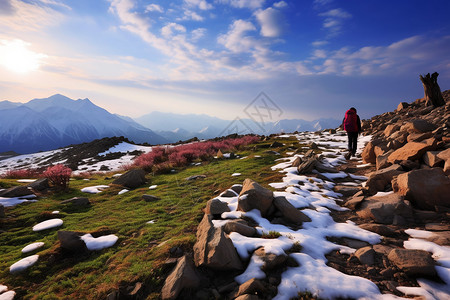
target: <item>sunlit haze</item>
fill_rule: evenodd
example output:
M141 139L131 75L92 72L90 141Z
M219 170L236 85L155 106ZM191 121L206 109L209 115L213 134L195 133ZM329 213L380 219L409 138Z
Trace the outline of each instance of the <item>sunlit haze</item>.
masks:
M241 117L247 105L263 91L281 110L280 118L302 118L308 120L319 118L341 118L348 107L355 106L363 118L395 109L399 102L414 100L423 96L423 89L418 75L430 72L440 72L438 80L442 90L450 89L450 2L446 0L427 2L415 0L346 1L328 0L289 1L249 0L189 0L167 1L121 0L0 0L0 100L23 102L60 93L73 99L86 98L113 113L137 117L153 111L206 114L226 119Z

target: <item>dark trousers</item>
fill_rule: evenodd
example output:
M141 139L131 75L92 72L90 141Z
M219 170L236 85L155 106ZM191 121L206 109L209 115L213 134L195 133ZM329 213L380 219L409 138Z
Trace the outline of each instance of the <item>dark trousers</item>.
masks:
M357 148L357 144L358 132L347 132L348 140L348 150L354 155L355 155Z

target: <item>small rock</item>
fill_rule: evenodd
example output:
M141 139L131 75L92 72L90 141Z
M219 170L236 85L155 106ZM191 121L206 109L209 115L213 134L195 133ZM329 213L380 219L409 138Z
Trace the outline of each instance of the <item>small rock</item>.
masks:
M206 178L206 175L195 175L191 176L184 179L188 181L202 179Z
M216 215L220 215L225 212L229 212L230 210L227 203L223 202L218 199L212 199L208 201L206 205L205 212L207 214Z
M147 202L151 202L161 200L161 198L157 197L158 196L144 194L143 196L142 194L142 199L146 201Z
M84 197L73 197L73 198L61 201L61 204L69 204L77 206L86 206L91 204L88 198Z

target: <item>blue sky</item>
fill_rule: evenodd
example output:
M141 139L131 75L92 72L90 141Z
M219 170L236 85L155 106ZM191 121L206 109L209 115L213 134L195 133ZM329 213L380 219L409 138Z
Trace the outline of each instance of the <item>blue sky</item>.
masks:
M189 0L167 1L120 0L1 0L0 8L0 100L26 101L59 93L75 99L86 98L114 113L136 117L152 111L163 111L179 113L203 113L228 119L242 116L245 108L261 91L265 92L283 111L279 118L301 118L309 120L322 117L341 118L346 109L354 105L363 119L394 109L400 101L411 101L424 95L419 74L438 71L440 75L438 81L442 90L450 89L450 0L427 1L403 0L390 1L350 0L271 1L267 0Z

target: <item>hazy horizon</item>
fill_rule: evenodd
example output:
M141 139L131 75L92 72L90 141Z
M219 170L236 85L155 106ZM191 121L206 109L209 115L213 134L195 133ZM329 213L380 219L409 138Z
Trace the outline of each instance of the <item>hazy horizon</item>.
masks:
M418 75L436 71L440 73L438 80L442 90L450 89L450 23L447 16L450 2L442 0L434 1L432 5L418 1L350 1L318 0L305 1L217 0L139 1L129 0L90 1L86 0L5 0L0 3L0 75L1 99L16 102L26 102L35 98L46 98L54 94L62 94L73 99L87 98L110 112L135 118L154 111L182 114L203 114L227 120L249 116L248 107L258 104L257 98L263 91L278 119L297 119L312 120L322 118L340 119L348 107L355 106L363 119L395 109L400 101L412 101L423 96L423 88Z

